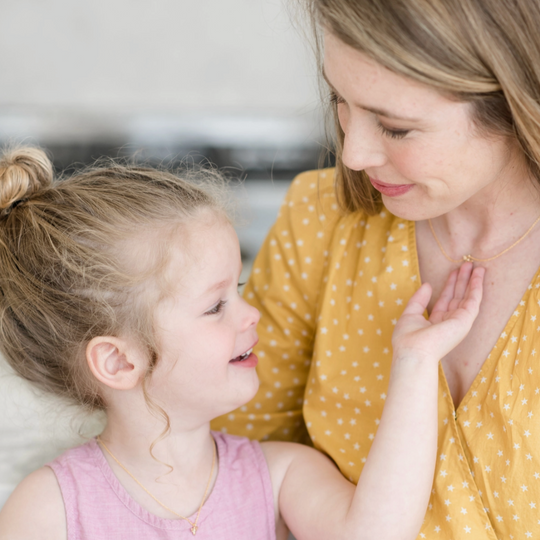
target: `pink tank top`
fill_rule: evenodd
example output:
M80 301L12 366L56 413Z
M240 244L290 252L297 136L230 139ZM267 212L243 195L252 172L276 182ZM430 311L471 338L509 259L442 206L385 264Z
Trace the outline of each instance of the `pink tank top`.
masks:
M275 521L272 486L267 465L259 443L244 438L213 432L219 458L219 469L214 487L201 512L196 537L191 534L189 524L186 520L161 518L147 511L131 498L113 473L95 440L67 451L48 465L55 472L63 497L67 520L67 540L170 540L174 539L209 540L275 540ZM195 520L195 514L189 518Z

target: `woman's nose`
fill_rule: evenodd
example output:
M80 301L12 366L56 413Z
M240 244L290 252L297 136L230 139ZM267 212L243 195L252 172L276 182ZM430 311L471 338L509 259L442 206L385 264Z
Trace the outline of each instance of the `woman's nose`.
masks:
M343 143L342 156L342 161L345 166L352 170L358 171L384 165L386 161L386 156L384 148L380 140L380 133L375 126L371 126L374 120L363 115L360 117L350 117L343 129L345 135Z

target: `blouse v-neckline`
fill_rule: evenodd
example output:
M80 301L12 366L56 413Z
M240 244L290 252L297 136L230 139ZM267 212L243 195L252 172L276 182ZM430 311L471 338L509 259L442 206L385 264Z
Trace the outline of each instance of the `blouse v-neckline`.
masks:
M532 279L522 295L513 313L506 322L503 331L490 349L490 351L463 397L457 406L455 405L451 395L446 374L440 363L440 376L449 400L449 404L452 409L454 418L457 418L462 410L469 405L476 389L482 382L486 375L496 370L501 356L495 354L498 344L507 336L511 333L511 330L518 320L515 313L518 313L519 307L527 304L534 284L540 277L540 266L536 271ZM409 221L409 234L410 248L416 262L418 289L423 283L420 268L418 253L418 248L416 238L416 221Z

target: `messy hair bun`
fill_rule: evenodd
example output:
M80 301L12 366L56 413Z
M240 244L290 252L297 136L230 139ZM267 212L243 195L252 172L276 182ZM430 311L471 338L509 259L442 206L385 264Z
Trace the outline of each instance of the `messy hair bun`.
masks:
M35 193L52 184L54 174L52 164L43 150L29 147L23 147L6 150L0 156L0 215L7 215L18 204L29 198Z

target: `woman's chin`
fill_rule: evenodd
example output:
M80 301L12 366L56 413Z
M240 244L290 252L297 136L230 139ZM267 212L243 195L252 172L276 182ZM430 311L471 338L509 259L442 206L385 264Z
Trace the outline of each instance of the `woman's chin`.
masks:
M389 212L397 217L410 221L417 221L422 218L418 216L424 213L419 210L418 206L414 205L410 201L398 200L394 197L387 197L383 195L382 200L384 206Z
M447 212L447 210L438 211L435 206L424 201L417 199L410 198L410 199L391 197L387 197L383 195L382 200L384 206L390 213L399 218L409 221L419 221L434 218Z

